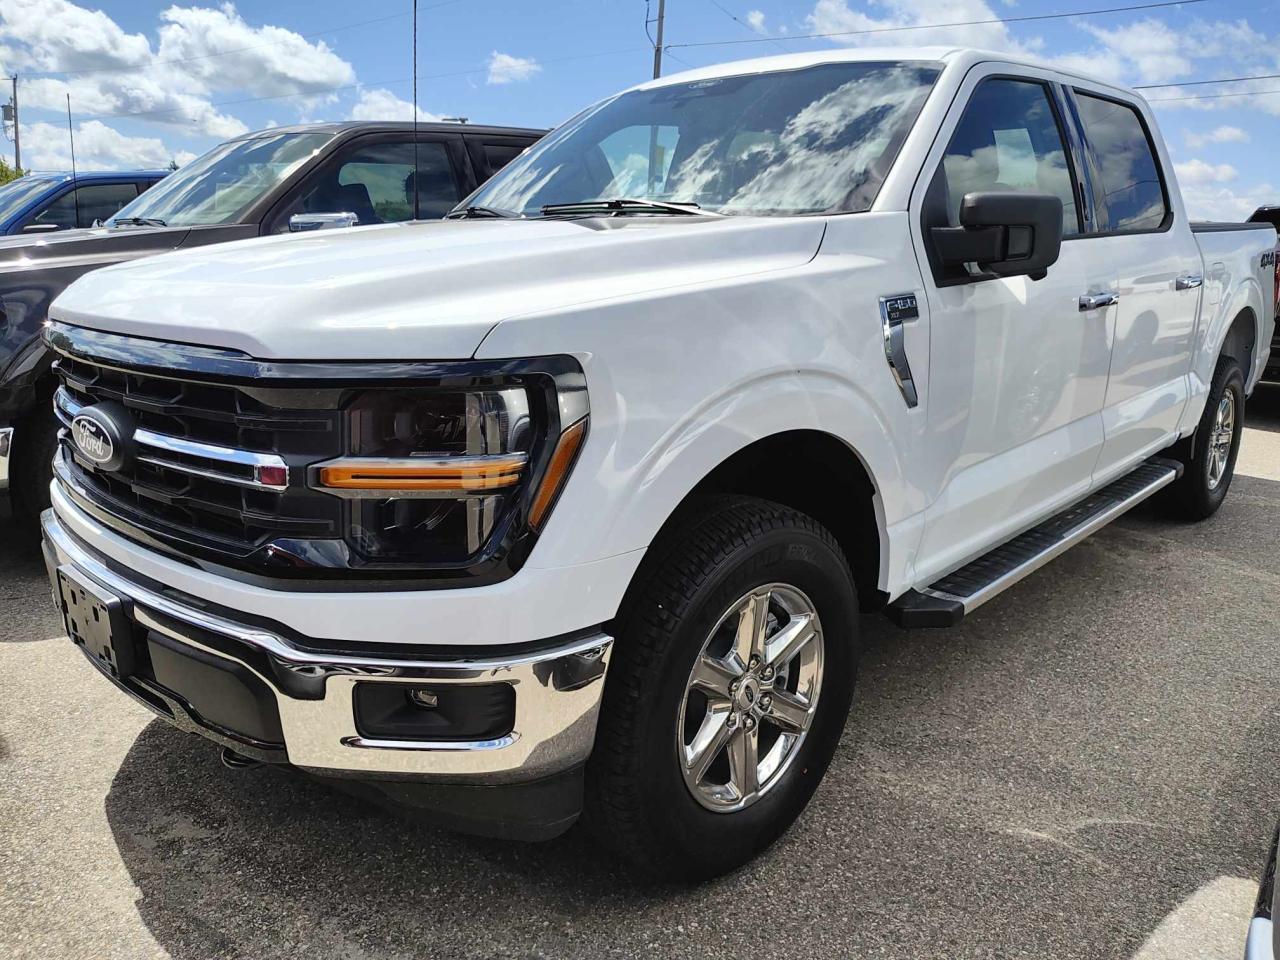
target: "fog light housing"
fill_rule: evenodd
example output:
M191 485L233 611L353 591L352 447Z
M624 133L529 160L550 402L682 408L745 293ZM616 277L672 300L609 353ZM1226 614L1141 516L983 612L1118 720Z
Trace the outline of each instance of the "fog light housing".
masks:
M360 682L354 686L353 699L356 726L359 736L370 739L419 741L476 741L495 740L507 736L514 728L515 706L515 688L507 683L416 685L381 682Z

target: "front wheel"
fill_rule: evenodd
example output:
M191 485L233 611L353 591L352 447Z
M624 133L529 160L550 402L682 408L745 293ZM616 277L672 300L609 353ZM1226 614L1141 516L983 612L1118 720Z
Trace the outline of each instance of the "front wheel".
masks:
M29 540L38 538L40 513L50 506L50 486L53 476L53 460L57 449L59 424L50 404L28 416L19 423L15 431L10 476L10 500L18 536Z
M1224 501L1233 477L1242 434L1245 407L1244 378L1238 362L1232 357L1224 356L1219 359L1204 411L1191 444L1191 450L1183 459L1184 475L1169 487L1165 503L1168 512L1177 519L1199 521L1212 516Z
M724 873L749 860L779 837L803 810L831 760L850 706L856 665L857 599L849 567L833 537L812 518L780 505L752 498L720 496L706 499L686 515L694 519L654 545L620 611L595 750L589 764L585 820L606 843L647 872L669 879L701 879Z

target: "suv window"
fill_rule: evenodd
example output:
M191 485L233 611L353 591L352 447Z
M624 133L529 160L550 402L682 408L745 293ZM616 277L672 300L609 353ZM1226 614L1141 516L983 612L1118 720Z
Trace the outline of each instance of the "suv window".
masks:
M361 225L406 221L413 218L414 178L414 147L412 142L384 142L359 146L342 154L324 169L299 200L295 200L273 226L273 232L287 231L289 215L300 212L313 213L351 212L356 214ZM461 198L446 144L438 142L419 142L418 147L418 171L416 182L419 200L419 217L426 219L439 218L453 208Z
M138 196L138 188L132 183L114 184L92 184L78 187L75 191L68 191L35 216L30 222L40 224L56 224L63 229L92 226L96 220L106 220Z
M1077 102L1086 136L1090 142L1101 184L1101 204L1107 215L1107 230L1115 231L1158 230L1170 212L1159 169L1145 125L1136 110L1128 105L1076 91Z
M490 173L495 173L523 152L526 146L501 143L484 143L483 148L486 160Z
M947 216L951 225L958 225L960 206L966 193L978 191L1009 191L1049 193L1062 199L1064 214L1064 235L1078 234L1080 228L1074 189L1062 133L1046 86L1036 81L994 78L983 81L973 94L950 141L939 172L945 186Z

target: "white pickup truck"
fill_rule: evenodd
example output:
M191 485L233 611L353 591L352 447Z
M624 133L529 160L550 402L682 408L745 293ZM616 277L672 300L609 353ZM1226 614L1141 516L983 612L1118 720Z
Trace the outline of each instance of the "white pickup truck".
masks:
M1191 225L1148 105L1128 90L1012 57L965 50L825 51L701 69L644 84L585 110L509 165L443 222L387 225L238 242L109 267L79 279L53 305L46 340L59 355L57 411L65 424L44 531L47 565L71 638L109 679L170 722L220 743L227 765L287 764L462 829L523 838L551 837L581 818L632 862L663 876L708 877L740 865L778 837L805 806L833 756L853 696L861 611L883 610L905 627L945 627L1150 495L1186 521L1211 516L1230 486L1246 399L1265 364L1274 325L1276 232L1268 225Z

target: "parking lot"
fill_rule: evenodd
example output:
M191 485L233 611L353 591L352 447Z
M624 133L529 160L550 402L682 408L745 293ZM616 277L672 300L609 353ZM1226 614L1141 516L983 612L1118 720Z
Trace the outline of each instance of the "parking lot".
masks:
M833 768L798 826L766 856L735 875L695 889L654 888L623 874L577 831L549 845L526 846L462 837L403 822L318 785L273 770L228 771L211 745L170 728L112 690L62 637L37 555L2 551L0 623L0 956L11 957L151 958L732 956L1238 958L1269 833L1280 810L1280 646L1274 610L1280 586L1280 390L1255 396L1236 480L1223 511L1204 525L1179 528L1142 509L1084 543L951 632L902 632L878 617L866 619L860 695Z

